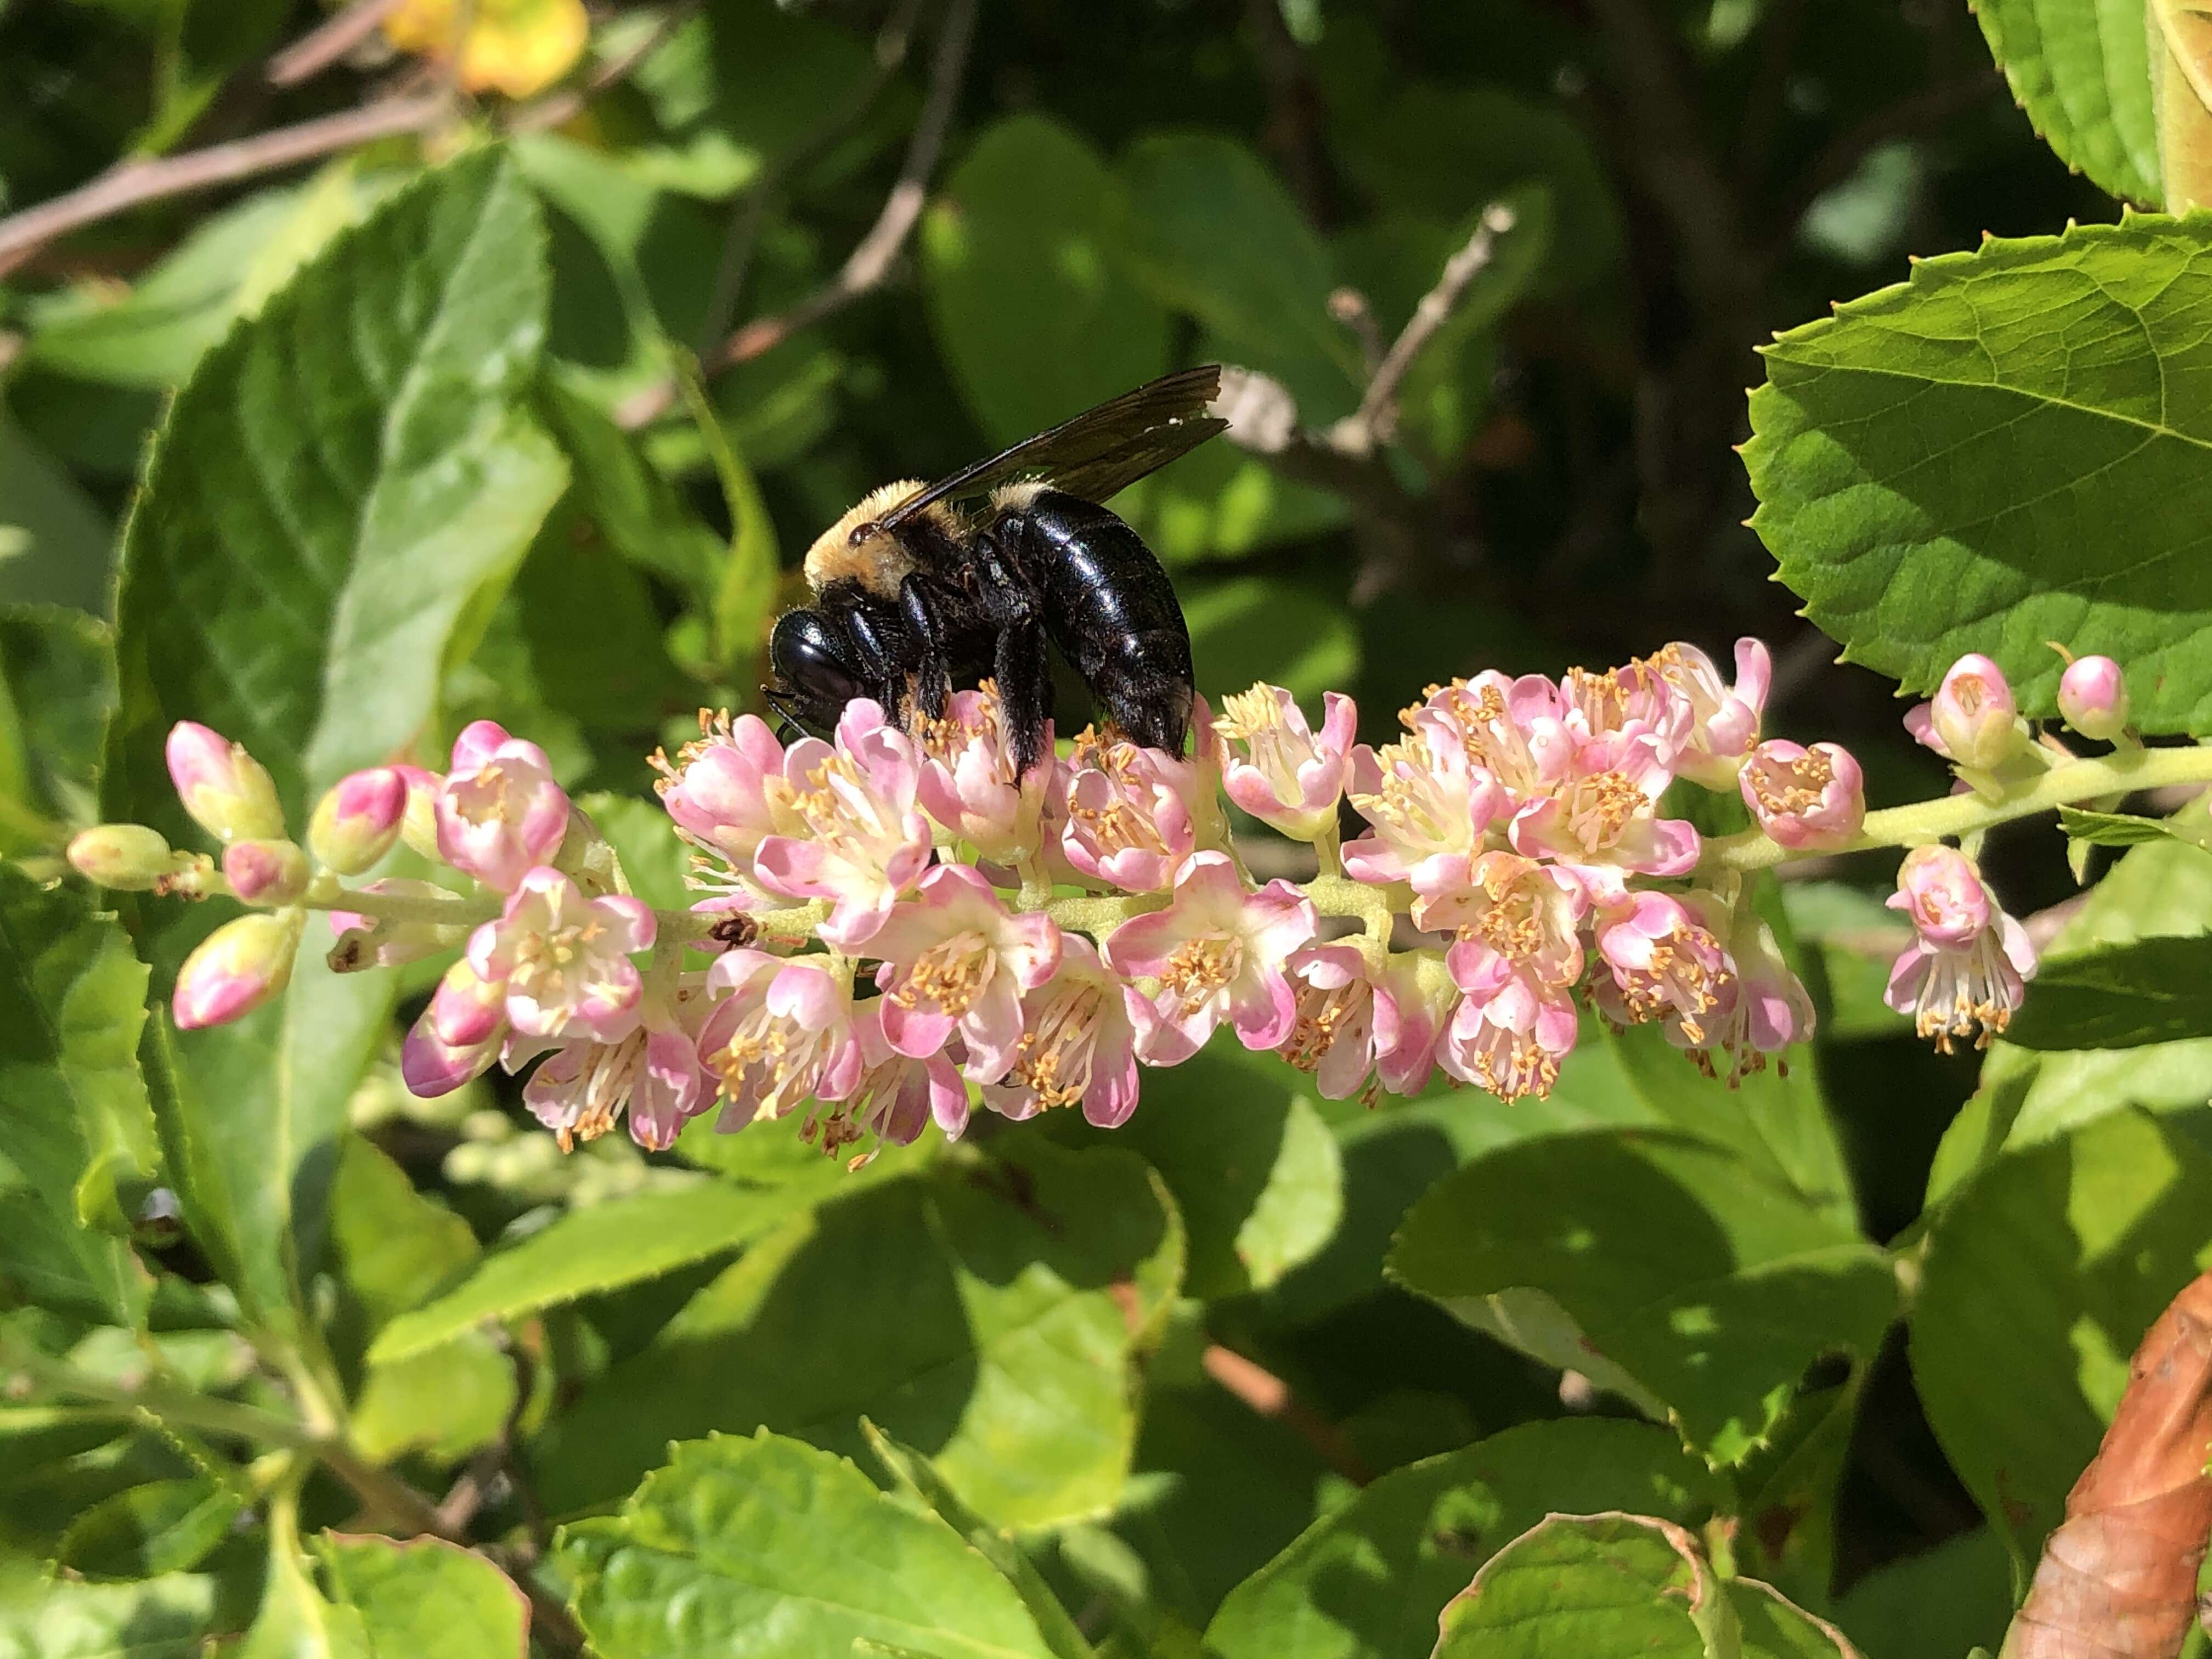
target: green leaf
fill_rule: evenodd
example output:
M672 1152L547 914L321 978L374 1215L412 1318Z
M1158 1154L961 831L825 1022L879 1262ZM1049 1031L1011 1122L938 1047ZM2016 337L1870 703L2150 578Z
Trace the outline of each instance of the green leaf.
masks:
M1624 1514L1560 1515L1543 1520L1498 1553L1444 1610L1433 1659L1547 1659L1563 1652L1644 1655L1656 1659L1858 1659L1844 1636L1756 1580L1718 1578L1687 1531L1662 1520Z
M361 1613L351 1606L333 1603L323 1595L310 1575L288 1514L283 1518L271 1517L268 1571L259 1608L235 1659L375 1659Z
M38 845L53 851L65 827L90 822L96 817L95 790L105 728L115 704L112 649L106 628L97 618L64 605L0 605L0 792L50 821ZM9 823L0 822L0 848L11 845Z
M1328 252L1279 181L1249 149L1228 137L1194 132L1147 135L1133 145L1121 163L1126 194L1121 204L1121 241L1139 275L1161 302L1199 319L1238 363L1272 374L1292 392L1306 424L1318 426L1350 413L1358 403L1359 352L1351 335L1328 312L1328 300L1335 281Z
M1360 646L1357 627L1340 602L1273 578L1241 576L1215 582L1183 584L1180 596L1191 636L1198 690L1217 702L1220 695L1242 690L1261 679L1286 687L1304 702L1317 703L1322 691L1346 684L1359 670Z
M813 1659L848 1650L859 1638L940 1659L1055 1659L1015 1590L950 1526L913 1513L884 1495L846 1460L764 1431L749 1439L718 1437L676 1445L668 1465L651 1474L616 1516L568 1526L556 1545L559 1561L575 1585L574 1606L594 1649L607 1659L715 1659L742 1649L751 1659Z
M496 151L483 151L425 176L318 255L254 318L205 355L172 406L126 533L116 638L122 696L102 788L106 816L152 822L183 846L200 839L176 804L162 759L162 740L177 719L200 720L246 745L271 771L295 828L320 790L348 770L407 752L434 716L439 666L457 617L480 585L509 571L564 482L560 456L517 407L534 378L546 299L540 233L532 203ZM243 1021L174 1044L189 1065L156 1066L166 1143L193 1232L256 1319L280 1327L295 1319L295 1274L316 1260L325 1190L348 1093L384 1031L392 988L389 975L333 976L308 947L286 998ZM216 918L189 915L164 931L154 954L161 973Z
M1111 237L1120 185L1106 165L1079 136L1045 115L1022 112L984 130L937 194L921 226L922 270L934 332L969 410L994 444L1011 444L1162 373L1169 359L1168 317L1118 266Z
M2192 936L2153 938L2117 948L2044 961L2019 1017L2006 1030L2006 1041L2030 1049L2133 1048L2149 1044L2212 1036L2212 933Z
M63 604L94 613L105 613L108 605L112 532L107 518L55 458L23 432L4 410L0 410L0 601Z
M0 1659L194 1659L201 1654L217 1607L216 1581L205 1576L170 1575L130 1584L94 1584L50 1579L0 1578Z
M706 395L695 365L686 357L676 368L683 395L720 484L732 532L709 610L717 660L742 674L750 674L751 659L763 649L779 590L779 558L775 528L754 472Z
M1863 1650L1879 1659L1905 1659L1915 1653L1948 1659L1981 1645L1994 1653L2003 1637L2014 1607L2010 1562L2002 1541L1987 1528L1977 1528L1917 1554L1879 1567L1857 1582L1836 1604L1836 1620Z
M1751 396L1752 438L1743 453L1760 504L1753 521L1810 617L1858 660L1923 692L1966 651L1986 652L2002 665L2029 716L2051 713L2063 664L2045 641L2114 657L2128 671L2138 726L2154 732L2212 730L2212 574L2200 556L2205 532L2192 498L2212 443L2212 346L2197 323L2212 300L2212 220L2132 216L2120 225L2077 227L2062 236L1988 240L1978 252L1921 261L1907 282L1838 307L1836 316L1790 331L1764 349L1769 380Z
M476 1260L481 1252L473 1233L464 1218L419 1192L394 1161L363 1136L351 1134L342 1144L331 1198L331 1233L335 1255L347 1285L373 1325L380 1326L398 1315L416 1308Z
M2058 809L2059 826L2070 841L2105 846L2130 846L2172 836L2175 831L2163 820L2115 813L2091 811L2063 805Z
M29 1190L24 1220L47 1241L46 1258L65 1265L61 1280L28 1284L32 1295L88 1306L106 1319L135 1325L143 1318L151 1282L125 1242L137 1186L151 1179L156 1163L153 1119L135 1053L143 1024L146 973L113 918L94 912L79 890L40 888L13 866L0 862L0 1001L9 1012L0 1022L0 1156ZM10 1237L0 1262L7 1265L22 1238Z
M1725 1498L1715 1479L1662 1428L1628 1421L1585 1419L1526 1424L1456 1451L1386 1474L1319 1522L1224 1600L1206 1632L1206 1650L1222 1659L1422 1659L1436 1644L1438 1613L1492 1553L1554 1511L1632 1510L1694 1525Z
M541 387L540 409L573 465L574 499L608 543L624 559L666 580L702 611L711 609L726 552L724 542L684 503L670 483L647 464L633 440L592 402L550 376Z
M1122 1488L1136 1432L1128 1371L1133 1336L1158 1316L1181 1279L1184 1249L1178 1219L1157 1177L1133 1156L1113 1148L1076 1154L1024 1137L999 1161L952 1160L823 1206L760 1242L693 1298L645 1351L614 1367L553 1424L532 1449L543 1498L557 1513L605 1501L653 1464L668 1437L763 1426L840 1450L858 1450L862 1415L930 1455L965 1504L1000 1527L1036 1526L1109 1508ZM1114 1286L1125 1280L1135 1291L1129 1312Z
M2063 1514L2066 1492L2093 1455L2128 1379L2129 1359L2144 1332L2176 1292L2212 1261L2203 1219L2212 1202L2212 1157L2177 1130L2139 1112L2113 1112L2058 1140L2005 1154L1944 1206L1929 1236L1909 1328L1912 1373L1929 1422L1947 1455L2024 1571Z
M203 1477L154 1481L137 1486L100 1502L73 1522L57 1551L57 1564L94 1579L140 1579L193 1569L229 1534L233 1522L245 1506L240 1493Z
M870 1450L899 1491L952 1528L1014 1588L1054 1659L1094 1659L1091 1645L1032 1561L1007 1534L981 1520L962 1502L927 1458L862 1419L861 1426Z
M325 1534L315 1545L337 1601L359 1616L366 1635L366 1654L375 1659L528 1659L528 1601L514 1583L479 1554L446 1541L426 1537L403 1543L383 1538Z
M572 1212L514 1245L487 1255L473 1272L434 1302L392 1319L368 1351L372 1364L389 1364L434 1348L489 1319L512 1321L574 1299L647 1279L750 1243L771 1232L813 1196L759 1191L721 1182L702 1182L693 1186L635 1194Z
M2039 134L2060 158L2112 195L2150 206L2162 201L2159 149L2145 9L2127 0L1978 0L1972 9L2014 96Z
M1805 1370L1819 1355L1839 1349L1870 1358L1896 1304L1896 1285L1882 1255L1840 1220L1724 1148L1664 1132L1616 1131L1523 1143L1482 1157L1435 1188L1408 1215L1389 1258L1392 1277L1553 1365L1570 1366L1650 1409L1662 1406L1688 1443L1718 1464L1741 1461L1773 1430Z

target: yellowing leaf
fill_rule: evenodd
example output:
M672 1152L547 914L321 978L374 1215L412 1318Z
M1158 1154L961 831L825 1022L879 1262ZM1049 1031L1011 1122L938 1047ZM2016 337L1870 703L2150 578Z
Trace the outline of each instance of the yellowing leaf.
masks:
M476 0L459 54L459 85L471 92L495 90L516 99L529 96L559 79L579 61L587 40L589 24L582 0ZM461 21L461 0L404 0L382 25L386 37L395 48L439 59L450 58Z

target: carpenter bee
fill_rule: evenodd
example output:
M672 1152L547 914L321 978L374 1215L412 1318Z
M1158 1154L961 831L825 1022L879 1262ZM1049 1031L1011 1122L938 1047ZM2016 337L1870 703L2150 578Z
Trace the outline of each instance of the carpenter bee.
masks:
M1170 581L1156 557L1128 525L1099 503L1224 429L1228 422L1205 411L1218 392L1218 364L1168 374L929 486L907 480L875 489L820 535L804 565L817 604L781 615L770 636L769 702L797 728L827 736L849 700L873 697L891 718L941 718L951 690L995 678L1018 768L1024 773L1044 755L1053 702L1048 641L1069 659L1106 715L1138 744L1181 752L1194 694L1188 632Z

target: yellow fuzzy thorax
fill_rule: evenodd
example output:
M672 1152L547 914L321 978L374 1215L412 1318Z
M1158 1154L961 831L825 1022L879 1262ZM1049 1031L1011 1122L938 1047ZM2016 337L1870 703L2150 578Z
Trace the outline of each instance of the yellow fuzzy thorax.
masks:
M807 553L804 570L811 587L818 593L833 586L851 582L884 598L896 597L901 580L915 568L912 556L894 536L878 531L854 539L854 532L874 522L926 487L918 480L900 480L871 491L818 537ZM928 514L949 516L949 510L939 505L927 509Z

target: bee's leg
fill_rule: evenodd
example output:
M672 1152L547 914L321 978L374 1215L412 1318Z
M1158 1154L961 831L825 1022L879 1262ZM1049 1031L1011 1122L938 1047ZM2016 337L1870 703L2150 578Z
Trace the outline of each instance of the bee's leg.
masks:
M979 602L995 634L994 672L1019 771L1024 774L1049 753L1048 730L1053 711L1050 666L1042 610L1035 586L1018 554L1019 529L1010 520L976 538L975 562Z
M906 574L899 586L899 605L905 628L915 644L914 694L919 713L931 720L942 719L953 686L949 646L959 613L975 608L967 595L941 579L919 571Z
M915 648L898 609L886 603L871 599L855 606L848 616L848 630L856 644L872 696L884 710L886 721L900 724L907 700L907 675L915 665Z

